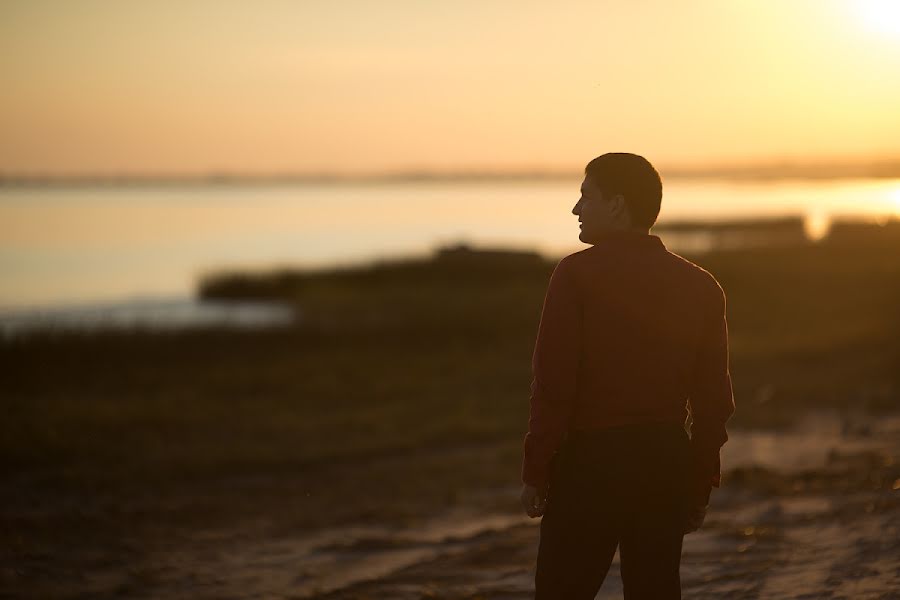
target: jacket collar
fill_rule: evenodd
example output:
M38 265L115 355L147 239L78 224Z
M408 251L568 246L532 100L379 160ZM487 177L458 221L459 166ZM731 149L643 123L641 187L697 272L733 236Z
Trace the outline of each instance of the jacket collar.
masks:
M593 245L599 247L626 247L649 248L666 248L659 236L649 233L637 232L632 230L614 229L606 229L601 232L598 238L594 241Z

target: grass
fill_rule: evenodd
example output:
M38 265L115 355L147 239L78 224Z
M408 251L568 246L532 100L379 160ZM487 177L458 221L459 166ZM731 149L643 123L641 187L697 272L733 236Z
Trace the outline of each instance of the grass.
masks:
M168 473L281 462L304 465L379 452L471 441L517 439L525 426L530 379L530 358L546 283L555 261L529 255L495 258L482 265L474 254L469 265L463 259L381 264L333 272L285 273L255 280L245 275L225 275L203 288L207 297L287 298L298 303L305 319L300 325L280 331L233 332L212 330L158 334L107 333L35 336L0 346L6 376L4 403L10 416L2 427L2 452L14 470L32 466L67 464L77 472L115 456L127 474L133 462ZM732 374L738 408L734 424L764 422L773 406L757 409L753 401L764 391L774 389L781 409L847 402L861 385L897 387L900 358L900 240L866 241L726 251L690 258L715 274L727 292ZM122 456L119 439L130 442L127 457Z

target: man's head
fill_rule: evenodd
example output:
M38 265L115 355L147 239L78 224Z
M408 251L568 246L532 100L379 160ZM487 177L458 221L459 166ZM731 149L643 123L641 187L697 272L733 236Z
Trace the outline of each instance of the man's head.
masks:
M662 194L662 184L659 174L645 158L631 153L607 153L592 160L585 168L585 177L581 187L581 196L572 211L582 223L582 229L579 237L583 242L590 243L606 229L629 229L647 233L656 221L660 210Z

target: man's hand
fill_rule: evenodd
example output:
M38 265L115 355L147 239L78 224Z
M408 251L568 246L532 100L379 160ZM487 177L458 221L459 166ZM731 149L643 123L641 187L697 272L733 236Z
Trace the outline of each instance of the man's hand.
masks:
M688 510L683 525L683 533L687 534L698 530L703 524L709 504L710 494L713 486L707 481L701 481L695 485L689 498Z
M539 517L543 515L546 505L546 488L541 490L532 486L525 484L522 489L521 496L521 503L527 515L532 518Z
M694 505L688 512L683 527L683 533L686 534L696 531L702 526L705 518L708 506L704 505Z

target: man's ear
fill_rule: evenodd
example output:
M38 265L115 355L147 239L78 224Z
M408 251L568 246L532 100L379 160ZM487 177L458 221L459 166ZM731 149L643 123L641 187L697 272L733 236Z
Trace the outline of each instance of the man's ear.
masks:
M612 213L617 216L625 211L625 200L623 194L616 194L611 198L612 208Z

